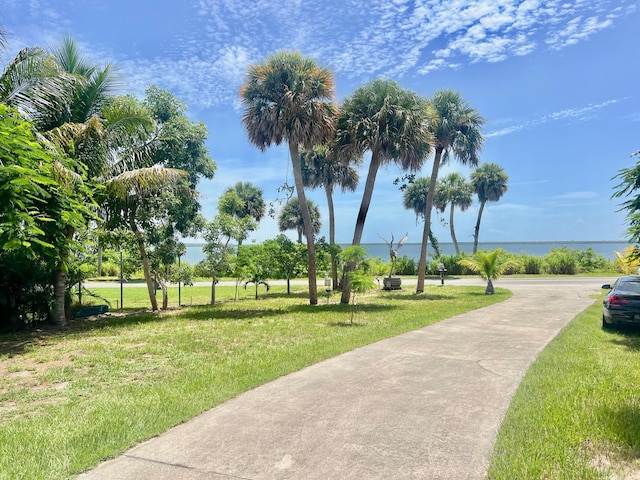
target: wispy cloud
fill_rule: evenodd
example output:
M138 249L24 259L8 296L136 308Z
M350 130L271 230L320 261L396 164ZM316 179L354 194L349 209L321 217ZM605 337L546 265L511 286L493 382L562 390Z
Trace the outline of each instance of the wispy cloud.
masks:
M614 99L596 104L590 104L584 107L565 109L545 115L539 118L504 127L486 134L484 138L489 138L502 136L526 129L533 128L548 123L556 121L565 120L585 121L595 117L600 110L624 100L625 99Z
M338 75L360 80L381 76L398 77L411 73L425 75L437 70L461 68L465 63L502 62L511 57L527 55L542 48L559 50L585 40L614 24L617 19L635 10L624 0L386 0L317 2L306 0L193 0L180 8L180 14L188 17L191 28L174 32L159 29L155 42L159 46L155 57L122 53L118 59L131 82L131 89L138 94L151 82L169 88L194 107L206 108L223 104L237 105L238 92L248 65L261 60L276 50L297 49L331 67ZM7 0L7 8L23 11L44 34L54 37L69 29L71 13L80 6L73 0L29 0L25 5L17 0Z

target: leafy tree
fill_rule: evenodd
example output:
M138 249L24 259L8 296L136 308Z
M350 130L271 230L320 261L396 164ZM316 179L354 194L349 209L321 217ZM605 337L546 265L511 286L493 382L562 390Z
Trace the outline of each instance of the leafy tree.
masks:
M473 187L463 176L456 172L452 172L444 178L438 180L434 201L437 210L444 213L448 205L450 209L449 223L451 236L455 249L456 253L460 253L460 250L455 233L454 222L454 216L455 206L464 212L473 204Z
M518 268L521 266L519 261L515 259L508 259L504 261L502 259L506 252L500 248L489 252L479 251L470 258L463 259L458 261L459 264L475 272L479 273L482 278L487 280L487 286L484 294L491 294L495 293L492 282L509 269Z
M205 264L212 278L211 305L215 305L216 293L215 289L218 282L218 274L221 270L225 270L231 265L235 251L234 247L230 243L231 239L238 235L235 231L237 227L237 219L225 214L220 214L207 224L204 231L203 236L206 243L203 247L203 251L206 255Z
M287 281L287 294L291 294L290 281L301 264L305 259L306 249L301 242L296 243L292 241L284 235L280 234L274 239L263 241L262 246L266 251L269 258L271 258L272 266L280 270Z
M272 260L269 256L268 251L261 245L254 245L250 246L242 246L238 247L238 259L239 273L246 289L249 284L253 283L255 287L255 299L258 299L258 289L260 285L265 286L268 292L270 287L267 280L271 277Z
M27 261L46 264L51 273L54 269L67 271L69 250L82 248L69 234L68 230L84 228L91 213L89 209L91 196L81 177L70 173L69 167L74 168L72 160L65 158L50 148L46 148L38 142L31 124L23 119L16 110L0 104L0 250L16 252L3 258L3 268L11 269L4 261L9 261L14 265L22 265ZM54 300L54 318L61 324L66 323L64 291L61 298L56 296ZM4 301L13 304L20 301L18 297L9 295Z
M611 179L620 182L615 185L615 191L612 198L627 198L624 202L620 204L621 208L617 211L627 210L626 221L628 228L626 232L630 241L636 243L640 243L640 150L631 155L632 158L636 156L637 160L635 166L622 169ZM636 258L640 259L640 249L636 248L632 251L627 253L626 257L633 258L637 252Z
M302 237L305 232L303 215L297 198L292 198L283 207L278 217L278 225L281 232L289 230L296 230L298 235L298 243L302 243ZM321 227L319 207L310 199L306 200L308 212L309 212L313 228L313 235L319 234Z
M325 143L333 136L335 125L335 108L332 102L334 91L332 75L328 69L318 66L316 62L296 52L279 52L268 57L264 63L252 66L248 70L245 82L241 90L241 97L244 107L243 122L250 141L263 151L272 144L280 145L283 141L288 144L297 195L303 220L308 252L309 302L313 305L318 304L313 225L308 208L303 184L299 148L311 149L313 145Z
M301 160L304 185L313 189L320 187L324 188L327 200L329 216L329 243L335 246L335 212L333 200L333 194L335 187L339 187L342 191L355 191L359 182L359 176L357 170L339 159L331 148L325 145L319 145L310 150L301 151ZM333 284L333 289L337 288L338 282L336 258L334 253L331 253L331 264Z
M424 290L424 283L426 271L426 257L427 245L431 223L431 214L434 203L434 197L440 166L448 162L451 156L464 165L476 166L478 162L478 152L482 148L483 140L480 130L485 121L480 114L463 100L458 92L450 90L439 90L428 100L436 114L429 124L430 131L435 149L434 161L431 174L425 213L425 220L418 269L418 276L416 292L421 294Z
M239 246L246 239L250 231L254 231L257 227L258 222L262 219L265 213L265 204L262 190L248 182L238 182L231 188L227 188L218 201L218 208L221 213L240 219L244 222L247 228L242 230L242 235L236 238Z
M430 110L425 100L412 91L404 89L395 81L378 79L358 88L344 103L339 116L336 134L337 151L345 158L361 159L366 150L372 153L360 207L356 222L352 243L359 246L362 236L366 218L370 205L377 173L380 166L386 163L397 163L403 170L416 171L423 165L430 150L430 135L427 125ZM350 295L348 277L343 286L341 302L348 303Z
M424 220L425 216L429 187L431 182L429 177L422 177L414 179L404 188L403 199L403 207L408 210L413 210L416 215L416 221L421 218ZM441 256L439 245L431 229L429 229L429 238L434 248L435 253L437 257Z
M471 180L474 190L478 197L480 204L476 225L474 231L474 246L473 253L477 251L481 218L487 201L497 202L507 190L508 176L500 166L494 163L485 163L471 173Z
M353 245L344 249L339 255L341 262L344 266L350 265L352 268L345 268L343 275L347 275L350 277L351 289L350 293L351 299L351 313L350 320L352 325L355 313L356 303L356 293L363 293L375 287L375 283L369 274L369 269L368 256L365 249L358 245Z

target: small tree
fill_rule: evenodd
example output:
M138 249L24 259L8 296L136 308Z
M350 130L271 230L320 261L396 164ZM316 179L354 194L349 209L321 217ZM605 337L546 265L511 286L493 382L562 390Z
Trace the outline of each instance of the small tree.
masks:
M358 245L353 245L346 248L339 254L339 258L344 267L349 267L345 269L344 275L348 275L351 287L350 296L351 299L350 304L350 321L352 325L356 307L356 294L365 292L375 287L375 283L368 273L369 269L368 256L365 249Z
M468 268L473 271L479 273L482 278L487 280L487 286L484 294L493 294L495 293L492 281L496 279L507 270L512 268L516 268L520 266L520 262L513 259L502 261L501 256L506 252L502 249L497 249L490 252L479 251L474 254L472 258L459 260L457 263Z
M205 230L203 236L206 242L202 250L206 254L205 263L207 269L210 273L212 279L211 300L211 305L215 305L216 295L216 285L218 282L218 273L222 270L227 268L231 263L236 250L230 244L230 240L238 233L234 231L242 223L229 215L222 214L217 216L205 226Z

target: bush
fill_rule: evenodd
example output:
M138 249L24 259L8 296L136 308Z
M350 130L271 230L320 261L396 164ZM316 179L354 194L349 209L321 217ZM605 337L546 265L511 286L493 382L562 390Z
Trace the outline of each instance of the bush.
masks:
M577 261L581 271L586 272L590 272L602 270L612 270L613 264L604 255L596 253L590 246L588 249L576 252Z
M576 274L578 270L578 262L576 254L575 256L575 251L565 247L552 249L550 253L545 256L546 270L552 274Z
M522 255L521 260L523 265L523 269L525 274L539 274L543 271L544 267L544 262L543 258L535 256L527 255Z
M465 253L458 253L460 254L444 255L438 258L427 265L427 274L430 275L439 276L438 264L443 263L445 267L447 275L470 275L474 273L466 267L458 264L458 261L469 257L469 255Z
M396 275L417 275L417 265L415 261L411 258L406 256L401 256L403 257L398 258L396 266Z

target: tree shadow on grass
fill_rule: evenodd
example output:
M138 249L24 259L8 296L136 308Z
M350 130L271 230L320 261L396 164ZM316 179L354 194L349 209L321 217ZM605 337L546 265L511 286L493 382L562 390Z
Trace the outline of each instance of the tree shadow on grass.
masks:
M625 347L632 351L636 352L640 351L640 326L618 326L608 329L612 336L609 341L614 344Z
M613 407L603 407L600 413L604 425L603 429L612 435L611 440L615 446L613 451L604 453L611 453L624 463L634 464L640 457L640 408L636 405L624 404L620 404Z

